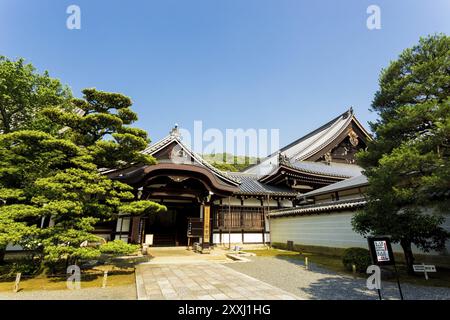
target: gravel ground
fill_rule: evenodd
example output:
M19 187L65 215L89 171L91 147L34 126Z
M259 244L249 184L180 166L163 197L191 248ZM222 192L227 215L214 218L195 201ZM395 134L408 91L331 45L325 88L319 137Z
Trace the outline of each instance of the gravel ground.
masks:
M136 289L134 285L122 286L107 288L88 288L77 290L47 290L25 291L19 291L18 293L8 292L0 292L0 300L132 300L136 299Z
M311 266L311 271L306 271L300 263L294 260L266 257L250 257L251 262L233 263L226 264L226 266L283 289L305 299L334 300L378 300L378 295L376 290L368 290L366 286L366 279L349 277L338 274L319 267L313 264ZM411 285L406 283L402 285L404 300L450 300L450 288L426 287ZM382 281L382 294L384 299L399 299L399 291L396 283Z

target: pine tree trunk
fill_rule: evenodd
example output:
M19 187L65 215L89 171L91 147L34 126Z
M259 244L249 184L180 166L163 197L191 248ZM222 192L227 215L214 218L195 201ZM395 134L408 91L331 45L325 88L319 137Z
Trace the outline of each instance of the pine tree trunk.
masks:
M414 260L414 258L412 250L412 246L411 242L406 240L401 240L400 243L404 252L405 260L407 269L407 273L410 275L415 275L413 268Z

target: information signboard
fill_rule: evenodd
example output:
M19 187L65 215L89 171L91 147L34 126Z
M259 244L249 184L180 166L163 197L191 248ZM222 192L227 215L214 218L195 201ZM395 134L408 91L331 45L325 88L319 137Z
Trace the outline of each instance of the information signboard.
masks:
M436 268L435 265L427 265L421 264L423 265L413 265L413 268L415 272L436 272Z
M204 219L196 218L188 218L188 222L187 237L192 238L198 237L202 237L204 233L203 230L204 225L203 220Z
M375 237L368 237L368 242L369 248L373 263L380 266L387 265L395 265L394 257L391 245L391 240L389 236L379 236Z
M209 244L210 240L210 207L209 205L205 205L204 208L204 213L203 211L204 216L203 221L204 219L203 236L203 244Z

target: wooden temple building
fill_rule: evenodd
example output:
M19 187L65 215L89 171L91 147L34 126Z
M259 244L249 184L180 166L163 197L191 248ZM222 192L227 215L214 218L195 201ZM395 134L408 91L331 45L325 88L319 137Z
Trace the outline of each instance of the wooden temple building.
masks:
M96 232L109 239L121 239L128 242L144 244L151 234L153 246L166 246L187 245L189 241L201 243L203 248L207 248L211 245L234 243L264 243L269 241L271 212L300 208L305 205L304 194L359 176L362 170L355 162L355 155L358 150L366 148L370 136L353 114L353 110L349 109L319 128L275 152L242 172L225 172L215 168L183 143L177 128L173 129L167 137L145 149L143 153L154 156L159 163L151 166L138 165L122 170L111 170L104 172L112 179L117 179L134 187L138 198L151 200L165 205L168 211L147 216L135 217L124 214L112 225L100 227Z

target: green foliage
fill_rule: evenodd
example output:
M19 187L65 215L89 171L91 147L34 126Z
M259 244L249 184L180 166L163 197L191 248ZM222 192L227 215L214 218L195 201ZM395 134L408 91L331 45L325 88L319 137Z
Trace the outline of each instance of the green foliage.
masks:
M136 215L148 213L156 213L167 210L166 209L166 207L157 203L150 201L146 200L142 200L140 201L136 201L127 203L120 205L119 210L121 212L125 212L134 215Z
M355 265L357 272L362 273L366 272L368 266L372 265L370 254L368 250L363 248L359 248L355 247L356 248L347 248L344 252L342 258L342 262L345 268L349 271L353 271L353 265Z
M204 159L218 169L224 171L237 172L242 171L251 165L257 163L258 158L245 156L236 156L226 153L222 153L218 154L207 154L201 155Z
M372 109L378 112L383 120L396 117L397 109L402 106L413 105L418 105L426 102L435 101L439 103L448 99L448 91L450 87L450 60L449 56L450 38L443 34L439 34L419 39L418 45L405 49L395 61L391 62L388 68L382 70L379 82L380 88L376 93L372 105Z
M364 210L355 215L352 222L354 229L361 234L390 234L394 242L400 243L404 250L407 264L411 273L413 260L411 244L415 245L424 251L443 249L449 235L442 227L444 219L441 213L443 208L447 210L449 203L448 193L450 189L450 38L444 35L435 35L420 40L418 45L403 52L398 59L382 72L380 79L380 90L376 93L372 108L378 112L380 119L372 125L376 138L368 144L368 149L357 154L359 162L364 168L370 184L367 195L368 203Z
M0 249L4 249L8 243L19 244L37 253L52 269L63 261L74 263L81 259L93 259L100 256L101 250L97 247L86 244L98 242L98 237L92 234L96 224L117 218L122 213L139 215L162 211L165 207L150 201L136 201L133 188L120 182L111 180L100 173L99 168L108 167L119 168L134 163L154 164L155 160L149 156L142 155L140 151L146 147L148 141L146 132L129 126L138 118L131 110L131 99L120 94L103 92L93 89L85 89L85 100L75 100L74 104L84 112L83 114L73 107L68 109L62 105L50 106L40 111L39 115L55 126L51 128L44 127L40 130L19 130L0 135ZM38 228L43 217L53 222L50 227L43 229Z
M91 88L83 90L84 99L74 99L73 104L82 112L72 113L56 107L44 109L42 113L50 120L65 128L64 134L77 145L85 147L98 168L118 168L127 167L132 163L155 164L155 158L140 152L149 144L146 131L128 126L137 121L137 116L131 109L131 99L118 93L108 93Z
M55 128L51 122L48 122L39 115L39 111L46 106L60 106L67 109L72 95L68 87L62 85L59 80L50 78L46 71L42 74L36 73L35 68L30 64L26 64L22 58L15 61L10 60L0 55L0 132L6 133L17 130L32 129Z
M101 253L107 254L124 255L130 255L136 253L139 249L139 245L136 245L128 244L121 240L115 240L106 243L100 246L100 249Z
M74 144L64 140L55 138L49 134L42 132L28 130L26 131L18 131L0 135L0 199L1 203L0 208L0 247L4 247L9 243L18 244L30 249L37 249L39 243L36 239L40 236L41 231L37 226L44 213L43 208L34 204L32 200L36 193L35 183L38 178L50 175L58 168L63 168L70 165L70 157L77 154L79 150Z
M3 265L0 269L0 279L8 279L15 278L15 277L17 273L21 273L23 275L32 275L36 274L39 270L39 265L34 263L31 261L27 259L21 259L23 260L16 261L12 263Z

